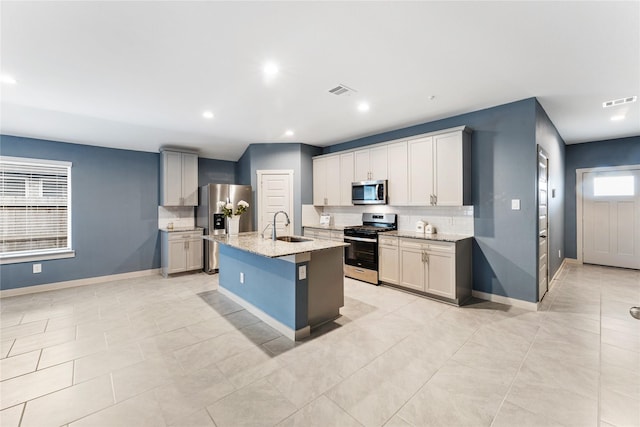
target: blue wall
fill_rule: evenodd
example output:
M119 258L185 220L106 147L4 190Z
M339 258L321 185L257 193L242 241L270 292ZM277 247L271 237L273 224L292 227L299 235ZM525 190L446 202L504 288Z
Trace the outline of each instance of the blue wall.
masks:
M582 168L589 168L640 164L640 136L587 143L568 145L566 149L566 173L565 180L566 184L565 209L565 255L569 258L577 258L576 225L576 170Z
M0 139L0 154L9 156L67 161L72 162L72 245L76 253L76 258L42 261L42 274L32 274L32 263L7 264L0 266L1 289L7 289L151 269L160 268L160 244L157 224L159 193L159 154L106 148L8 136L2 135Z
M549 177L548 186L549 190L548 209L549 222L548 227L549 281L560 268L565 252L564 244L565 228L565 209L564 205L565 189L565 144L555 127L540 104L536 102L536 142L546 151L549 158ZM560 256L557 255L560 250Z
M475 290L533 302L537 301L537 292L536 183L536 129L538 105L534 97L512 103L346 142L324 148L324 154L463 125L472 127L472 199L474 207L474 221L475 239L473 255L473 285ZM521 211L511 211L511 199L521 199Z
M251 144L239 159L236 171L239 184L248 184L252 186L253 192L253 205L256 206L257 178L256 170L294 170L294 211L293 215L294 225L294 234L302 234L302 204L312 204L312 156L321 154L321 148L298 143L266 143L264 144ZM257 208L254 212L254 224L258 225Z
M228 161L204 158L198 158L198 185L201 186L211 183L230 184L237 184L236 175L236 168L237 162Z

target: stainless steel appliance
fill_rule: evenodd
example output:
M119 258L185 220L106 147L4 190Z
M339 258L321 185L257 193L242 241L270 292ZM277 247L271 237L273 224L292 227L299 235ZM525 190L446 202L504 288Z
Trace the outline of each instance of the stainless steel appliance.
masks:
M226 220L218 204L219 201L230 202L236 208L240 199L248 202L250 206L245 213L240 216L239 227L239 232L254 231L252 208L252 189L250 185L214 184L207 184L199 188L199 204L197 208L196 219L196 225L204 228L204 235L216 235L225 234L226 224ZM204 266L203 270L209 274L214 273L218 270L218 243L205 240L204 249Z
M387 180L376 180L372 181L368 181L352 182L352 203L355 205L362 205L387 204Z
M378 232L397 230L397 214L362 213L362 218L363 226L358 226L348 227L344 229L344 242L351 244L345 250L344 263L345 261L344 271L345 275L352 278L364 281L377 285L379 284L378 273Z

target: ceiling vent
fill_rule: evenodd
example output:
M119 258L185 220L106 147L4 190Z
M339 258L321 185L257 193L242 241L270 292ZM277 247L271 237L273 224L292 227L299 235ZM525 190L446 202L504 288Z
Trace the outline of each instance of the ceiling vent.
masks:
M329 90L329 93L331 93L335 95L346 95L348 96L357 91L342 84L339 84L339 85Z
M622 105L625 104L636 102L637 98L637 96L634 96L630 97L622 98L618 99L604 102L603 104L603 108L605 108Z

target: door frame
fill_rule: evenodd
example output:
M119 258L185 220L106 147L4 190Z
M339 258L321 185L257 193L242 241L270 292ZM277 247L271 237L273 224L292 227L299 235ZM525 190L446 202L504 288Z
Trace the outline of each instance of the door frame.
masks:
M257 190L256 194L257 214L257 231L261 233L265 226L262 221L263 213L263 208L261 202L260 204L262 193L262 177L265 175L289 175L289 211L288 211L290 222L290 230L294 230L294 220L295 216L294 207L294 185L293 181L294 175L294 170L256 170L257 178Z
M640 164L635 165L628 165L605 167L581 168L576 170L576 250L577 262L581 264L583 263L583 215L584 209L583 205L584 201L583 194L583 176L585 173L596 172L608 172L629 170L640 169Z
M537 221L536 219L537 238L536 245L537 261L536 259L537 270L536 268L538 302L540 302L549 291L551 278L550 275L550 231L549 204L551 198L549 192L550 182L549 184L550 174L550 157L547 151L538 143L536 153L536 209ZM541 295L540 289L540 215L539 211L540 205L540 156L544 157L546 161L545 169L546 173L546 237L546 288Z

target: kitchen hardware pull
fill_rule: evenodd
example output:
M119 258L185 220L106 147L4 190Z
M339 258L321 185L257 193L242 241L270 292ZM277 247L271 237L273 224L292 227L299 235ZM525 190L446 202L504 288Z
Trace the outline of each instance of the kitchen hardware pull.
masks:
M433 195L434 201L434 205L437 205L437 195Z
M362 269L354 268L354 271L361 273L362 273L366 272Z
M344 236L344 240L349 240L366 242L370 242L375 243L376 241L376 239L363 238L357 237Z

